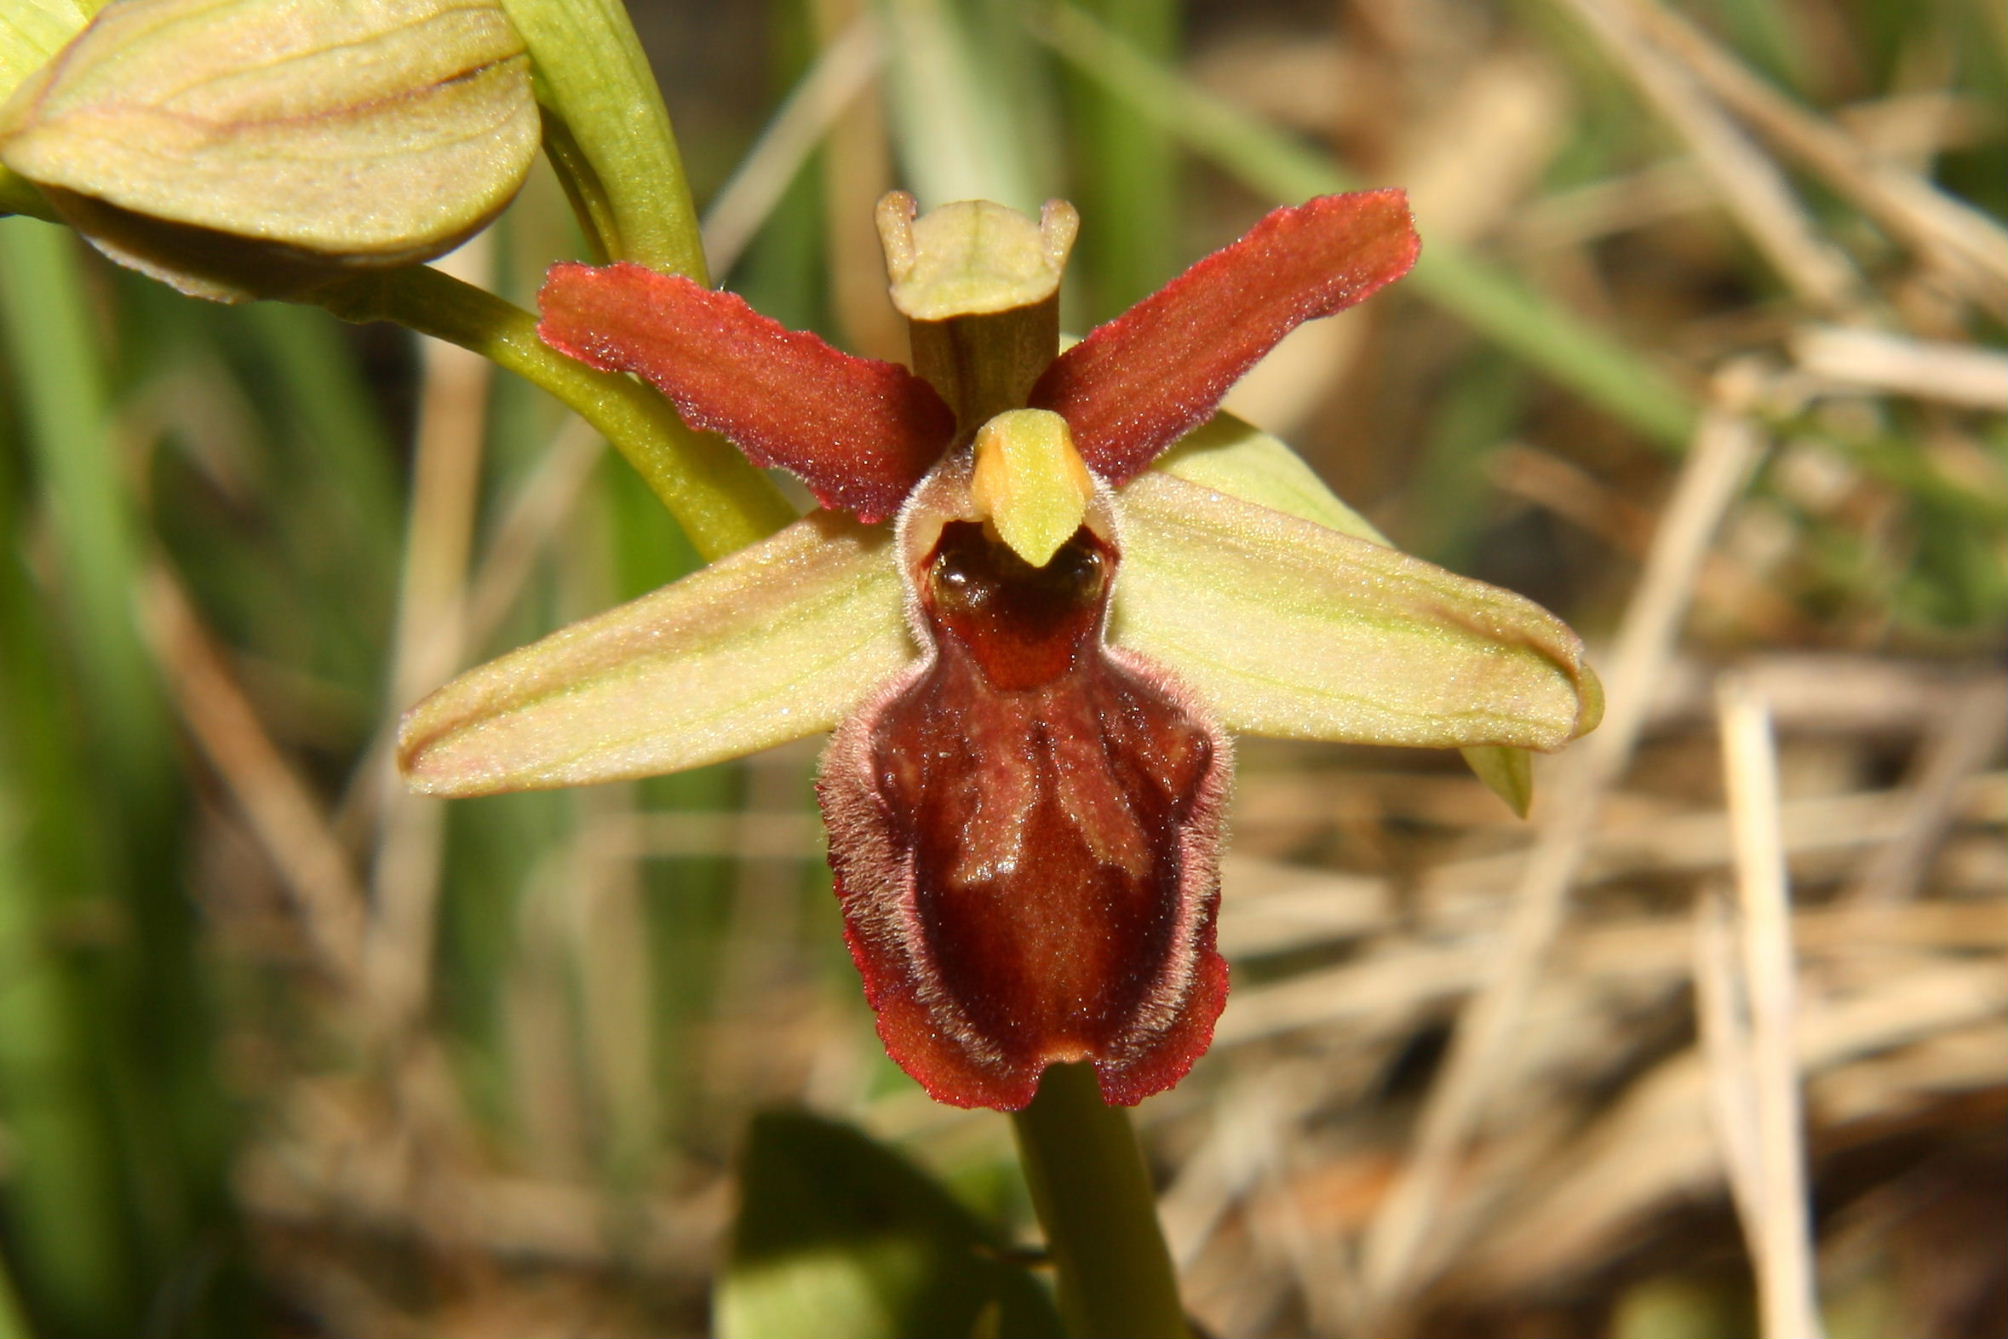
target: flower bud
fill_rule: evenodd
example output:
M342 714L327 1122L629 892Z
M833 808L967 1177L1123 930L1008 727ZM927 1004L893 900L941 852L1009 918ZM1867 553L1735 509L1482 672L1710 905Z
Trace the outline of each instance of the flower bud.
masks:
M88 16L73 0L13 0L0 8L0 100L7 97L41 67L86 24Z
M343 4L278 0L123 0L110 6L0 107L0 162L36 185L63 216L105 254L197 295L227 300L298 294L348 269L397 266L441 255L492 219L519 188L538 147L540 127L524 44L495 0L358 0Z

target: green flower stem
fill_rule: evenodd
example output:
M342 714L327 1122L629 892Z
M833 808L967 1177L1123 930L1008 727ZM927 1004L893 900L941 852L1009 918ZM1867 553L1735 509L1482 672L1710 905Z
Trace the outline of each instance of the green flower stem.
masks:
M634 261L710 283L697 217L664 101L621 0L503 0L503 7L522 36L531 56L537 96L546 111L546 148L584 225L605 258Z
M1090 1064L1050 1066L1032 1103L1013 1117L1023 1165L1058 1273L1060 1306L1074 1339L1187 1339L1189 1332L1178 1296L1174 1269L1157 1219L1152 1184L1126 1111L1103 1104Z
M550 348L537 337L535 316L496 296L430 267L414 267L348 278L315 293L314 300L348 321L388 320L470 349L552 393L599 430L643 477L708 562L768 536L796 518L795 511L772 484L722 439L690 429L655 391L627 377L597 371Z

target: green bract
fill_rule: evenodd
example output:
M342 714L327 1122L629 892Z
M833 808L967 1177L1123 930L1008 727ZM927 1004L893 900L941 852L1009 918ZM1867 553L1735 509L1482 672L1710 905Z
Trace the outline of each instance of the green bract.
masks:
M664 773L731 758L833 728L865 694L912 657L888 531L819 511L687 578L474 670L406 715L399 747L409 783L427 793L465 795L575 784Z

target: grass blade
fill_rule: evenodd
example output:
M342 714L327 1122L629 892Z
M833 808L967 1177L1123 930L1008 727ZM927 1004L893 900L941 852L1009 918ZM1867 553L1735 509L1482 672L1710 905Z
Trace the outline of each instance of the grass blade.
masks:
M1683 450L1697 415L1692 397L1607 331L1590 326L1532 291L1504 270L1456 244L1429 240L1410 280L1430 301L1666 450ZM1061 6L1051 9L1039 31L1075 68L1253 189L1284 203L1351 189L1361 184L1321 156L1155 63L1077 9Z

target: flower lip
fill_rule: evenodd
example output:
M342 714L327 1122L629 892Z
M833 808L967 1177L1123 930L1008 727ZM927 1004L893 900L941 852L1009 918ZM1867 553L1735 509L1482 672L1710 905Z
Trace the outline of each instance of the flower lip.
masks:
M944 651L967 655L989 687L1006 692L1040 688L1057 680L1098 649L1115 562L1114 548L1083 524L1041 566L1028 563L983 524L957 520L943 526L927 564L927 581L916 593Z
M970 455L958 452L917 488L901 518L899 541L909 580L909 613L924 653L837 730L818 780L849 941L889 1053L938 1099L962 1106L1022 1107L1050 1062L1092 1060L1108 1101L1132 1103L1177 1081L1205 1048L1225 996L1226 968L1212 945L1220 820L1231 769L1229 744L1197 704L1153 665L1105 643L1106 617L1121 550L1108 490L1098 488L1080 528L1040 567L1025 561L973 512Z

